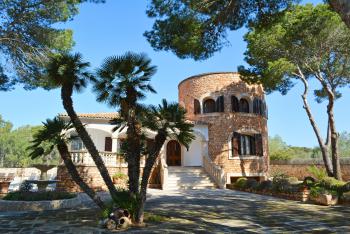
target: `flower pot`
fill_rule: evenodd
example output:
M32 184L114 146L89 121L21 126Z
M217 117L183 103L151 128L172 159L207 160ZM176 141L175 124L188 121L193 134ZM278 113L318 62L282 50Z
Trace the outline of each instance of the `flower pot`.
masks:
M331 205L336 205L338 202L338 198L336 197L331 196L333 195L327 194L321 194L316 197L313 197L312 200L316 203L322 205L330 206Z
M7 181L3 181L1 182L0 183L0 192L1 194L5 194L8 193L8 190L11 182Z

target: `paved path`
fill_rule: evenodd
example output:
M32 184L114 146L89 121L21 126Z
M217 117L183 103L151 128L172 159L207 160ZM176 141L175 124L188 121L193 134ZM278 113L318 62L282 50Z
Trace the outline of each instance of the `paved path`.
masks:
M161 223L149 223L148 228L140 229L129 229L127 233L337 233L350 233L350 207L325 207L291 201L247 193L228 190L198 190L175 192L151 190L151 195L148 201L147 210L155 214L170 217L170 221ZM80 208L73 210L68 210L21 213L0 213L0 233L108 233L104 230L96 228L97 224L98 210L91 208Z

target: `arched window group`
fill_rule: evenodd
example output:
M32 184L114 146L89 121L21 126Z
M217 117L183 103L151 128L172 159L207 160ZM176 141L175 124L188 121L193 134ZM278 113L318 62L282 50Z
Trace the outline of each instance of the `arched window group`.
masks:
M234 133L231 140L232 150L232 156L242 156L246 155L263 156L263 148L262 135L260 134L242 134L235 132Z
M209 113L220 112L224 112L224 96L220 96L215 100L212 98L208 98L204 100L202 105L203 111L204 114ZM201 108L200 101L196 99L194 99L194 114L201 114Z
M250 105L248 100L244 98L241 98L240 100L235 96L231 96L231 100L232 112L237 112L250 113ZM267 110L266 103L262 100L258 98L255 98L253 102L253 113L267 117Z

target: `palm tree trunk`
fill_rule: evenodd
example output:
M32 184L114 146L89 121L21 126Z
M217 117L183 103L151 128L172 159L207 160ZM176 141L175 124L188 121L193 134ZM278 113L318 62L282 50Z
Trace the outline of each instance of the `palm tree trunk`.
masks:
M70 175L72 179L82 190L85 193L94 201L96 205L100 207L102 210L106 208L106 206L99 196L95 193L95 191L88 186L83 180L77 170L74 164L71 159L71 156L68 150L68 148L66 144L60 144L56 146L58 150Z
M61 90L61 96L63 105L73 124L76 130L83 142L86 148L90 154L96 166L100 173L100 174L109 190L110 194L113 199L117 198L117 191L114 185L107 169L95 146L95 145L88 133L80 120L73 107L73 102L71 96L72 96L73 86L63 86Z
M135 221L138 225L143 223L144 212L144 208L146 200L147 191L148 183L152 170L153 167L157 159L161 149L163 146L166 140L166 134L160 132L156 135L155 140L155 144L149 155L147 156L145 165L142 178L141 184L141 188L138 207L136 211L135 217Z
M136 196L139 192L140 165L141 149L140 150L141 136L141 128L137 122L134 116L131 115L127 118L129 119L127 125L127 143L128 141L127 153L126 158L127 156L128 167L129 187L129 191L132 196Z

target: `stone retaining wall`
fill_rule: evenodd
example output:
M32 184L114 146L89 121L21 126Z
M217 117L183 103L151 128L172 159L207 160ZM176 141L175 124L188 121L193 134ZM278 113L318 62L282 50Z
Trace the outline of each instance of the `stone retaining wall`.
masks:
M270 170L269 174L272 175L276 172L282 172L287 174L287 175L296 177L301 180L307 176L312 176L310 172L306 169L310 166L315 165L321 168L324 168L323 161L321 160L294 160L292 161L271 161L270 164ZM346 158L341 160L341 165L343 180L348 181L350 181L350 158Z

